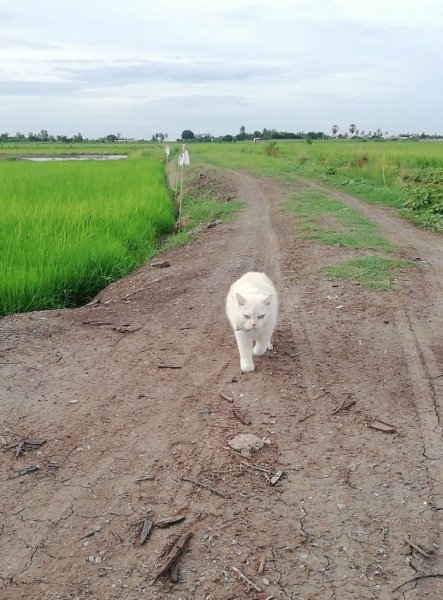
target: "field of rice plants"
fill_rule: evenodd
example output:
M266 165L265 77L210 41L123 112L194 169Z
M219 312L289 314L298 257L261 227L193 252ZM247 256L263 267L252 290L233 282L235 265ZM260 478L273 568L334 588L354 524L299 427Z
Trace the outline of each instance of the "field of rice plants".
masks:
M159 238L170 231L174 224L174 207L171 194L167 187L164 166L160 150L140 148L126 159L117 161L72 161L35 163L22 160L0 160L0 284L0 314L52 308L76 306L89 300L108 283L124 276L153 254ZM11 148L1 148L2 153L10 154ZM23 152L29 153L29 148L23 148Z
M304 177L321 180L331 185L345 190L352 195L369 201L383 203L403 210L403 214L421 226L443 231L443 143L436 141L365 141L318 140L308 143L304 141L263 141L257 144L246 142L231 144L194 144L189 148L193 156L217 166L245 169L255 173L290 180L299 177Z

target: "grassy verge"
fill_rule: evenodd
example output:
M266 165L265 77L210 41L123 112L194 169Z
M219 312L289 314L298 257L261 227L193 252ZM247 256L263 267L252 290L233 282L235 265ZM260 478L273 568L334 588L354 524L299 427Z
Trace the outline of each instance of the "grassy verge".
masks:
M377 256L364 256L346 260L337 266L330 266L325 268L324 272L331 281L336 281L345 280L360 285L369 289L380 291L387 291L392 289L395 281L399 273L403 272L415 264L411 261L403 260L396 260L389 258Z
M337 245L343 247L358 249L369 249L389 252L394 248L379 234L376 225L369 221L358 211L339 201L330 198L322 191L307 191L296 195L293 200L287 203L287 209L296 215L300 229L305 237L318 240L330 245Z
M217 170L199 167L187 169L183 193L182 229L173 235L167 237L161 248L165 249L185 244L197 234L203 232L219 221L227 222L233 219L236 213L244 206L244 202L234 197L234 192L218 175Z
M370 289L381 291L386 291L392 289L396 278L399 272L403 271L413 264L411 261L399 260L384 256L379 253L389 253L394 250L391 244L380 235L376 226L357 211L337 200L329 198L323 191L308 191L298 194L286 204L285 210L295 215L297 222L297 228L303 237L316 240L327 245L338 246L345 249L360 250L365 251L366 255L346 259L337 266L324 267L323 271L327 278L333 281L346 280ZM366 254L372 250L378 254Z

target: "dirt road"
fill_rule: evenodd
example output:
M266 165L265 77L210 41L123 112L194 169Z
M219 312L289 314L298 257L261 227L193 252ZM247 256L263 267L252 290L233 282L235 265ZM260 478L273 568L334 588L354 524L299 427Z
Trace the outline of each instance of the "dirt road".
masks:
M420 259L420 266L400 276L395 292L379 294L348 283L333 285L322 277L320 268L349 256L352 251L323 246L302 238L281 205L287 195L316 184L307 181L285 187L241 173L227 174L247 206L235 222L219 226L186 246L166 253L171 266L160 270L149 265L100 293L100 302L80 309L10 316L0 321L0 361L1 393L0 587L2 599L86 600L193 599L201 600L280 599L304 600L435 599L443 597L442 482L441 418L443 399L443 239L410 226L385 209L366 205L333 190L330 195L360 208L396 247L395 255ZM274 281L281 296L281 312L272 352L256 360L256 372L241 375L234 337L224 316L224 300L229 284L247 270L265 270ZM227 443L239 433L252 433L270 442L250 457L240 456ZM160 574L168 559L164 553L179 536L192 531L178 560L178 582ZM155 525L143 546L139 535L147 520ZM161 519L175 515L185 519L164 528Z

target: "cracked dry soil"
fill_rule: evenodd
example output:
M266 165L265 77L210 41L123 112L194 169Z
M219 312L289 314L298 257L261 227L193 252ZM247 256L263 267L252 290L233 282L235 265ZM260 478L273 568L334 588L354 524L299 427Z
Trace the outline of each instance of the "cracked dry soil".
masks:
M415 600L443 598L441 417L443 382L443 238L414 228L383 208L367 205L334 190L327 193L362 210L395 246L394 257L420 258L420 266L400 274L394 292L376 293L346 282L335 286L322 277L321 267L351 256L353 251L319 245L303 238L282 205L287 195L317 184L307 181L284 185L232 171L227 175L247 206L233 223L221 225L185 246L165 253L171 267L158 270L147 265L101 292L97 304L73 310L51 311L10 316L0 321L1 404L0 587L3 600L164 599L226 600L230 599ZM231 281L251 269L263 270L275 281L282 303L273 351L256 360L256 372L241 376L235 341L224 314L224 298ZM227 445L237 433L252 433L271 441L250 458L237 455ZM189 531L193 532L176 562L175 583L168 574L157 579L170 544ZM180 515L185 519L165 529L156 524L160 519ZM155 524L143 546L139 535L146 519ZM390 433L370 426L376 420L394 427ZM272 486L270 480L279 470L284 475Z

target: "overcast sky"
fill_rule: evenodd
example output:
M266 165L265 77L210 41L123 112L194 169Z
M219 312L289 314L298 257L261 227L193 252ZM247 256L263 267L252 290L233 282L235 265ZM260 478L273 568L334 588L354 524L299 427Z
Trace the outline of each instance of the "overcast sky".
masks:
M236 134L243 124L248 132L265 128L292 131L330 131L334 123L345 133L352 122L365 131L380 129L391 133L410 132L443 133L443 0L23 0L0 0L0 132L39 132L42 128L53 134L72 135L80 131L86 138L118 133L126 137L147 138L156 132L166 133L174 140L185 128L197 133Z

